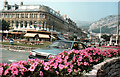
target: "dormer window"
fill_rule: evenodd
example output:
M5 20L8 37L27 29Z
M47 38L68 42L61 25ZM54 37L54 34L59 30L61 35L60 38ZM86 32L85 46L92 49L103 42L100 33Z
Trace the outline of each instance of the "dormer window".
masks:
M11 8L10 4L7 8L9 9L6 10L10 10Z

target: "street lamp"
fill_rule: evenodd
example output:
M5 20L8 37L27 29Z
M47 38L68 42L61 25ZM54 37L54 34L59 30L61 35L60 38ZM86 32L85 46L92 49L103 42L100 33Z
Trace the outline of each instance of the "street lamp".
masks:
M51 41L52 43L52 39L53 31L53 26L51 26L51 30L52 28L51 33Z
M99 37L101 42L101 28L102 26L100 24L100 36Z

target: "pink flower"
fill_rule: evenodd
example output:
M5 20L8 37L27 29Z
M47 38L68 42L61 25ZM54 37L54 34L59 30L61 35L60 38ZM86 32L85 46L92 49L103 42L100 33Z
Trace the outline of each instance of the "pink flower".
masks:
M72 64L73 62L71 59L70 63Z
M89 64L86 62L84 62L85 67L87 65Z
M72 72L72 69L70 69L66 70L70 73Z
M15 67L13 67L11 71L12 75L18 75L19 72L17 68Z
M98 52L98 56L99 55L102 53Z
M57 65L55 64L53 68L56 69L57 69Z
M23 69L18 70L20 71L22 75L24 75L23 71L21 70Z
M53 70L54 69L50 69L48 70L52 72Z
M38 64L38 62L33 63L34 66L36 67Z
M6 74L9 73L7 68L4 73L4 75L8 75Z
M44 66L44 70L49 70L49 67L48 66Z
M74 68L74 72L77 72L76 68L75 70Z
M93 55L96 55L96 52L94 52Z
M78 71L81 71L80 67L79 69L78 67Z
M35 70L35 66L33 65L32 64L28 70L33 71Z
M76 57L73 57L73 61L77 60L76 59Z
M0 76L2 76L3 71L3 67L0 67Z
M65 56L65 60L69 59L68 58L68 56Z
M60 58L58 59L57 60L58 63L62 63L62 59Z
M78 61L82 61L82 56L79 56Z
M1 65L6 66L7 66L7 63L4 63Z
M43 77L43 73L44 72L40 71L40 76Z
M59 72L57 71L55 71L58 76L59 74Z
M78 66L82 65L79 63L81 62L76 62L78 63Z
M97 62L98 62L98 59L94 60Z
M71 70L73 67L73 65L70 65Z
M79 50L75 50L75 53L78 54L79 52Z
M71 50L68 52L68 55L72 53L74 50L75 49Z
M111 54L109 54L108 57L111 57Z
M61 71L64 67L64 65L60 64L59 65L59 69L61 69Z
M93 59L91 58L88 59L90 60L88 61L93 62Z

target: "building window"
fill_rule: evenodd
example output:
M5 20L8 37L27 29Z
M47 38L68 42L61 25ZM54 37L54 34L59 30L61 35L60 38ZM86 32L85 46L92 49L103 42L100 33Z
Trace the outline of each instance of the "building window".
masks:
M28 18L28 14L25 14L25 18Z
M10 14L8 14L8 18L10 18Z
M0 18L2 18L2 14L0 12Z
M33 18L33 14L30 14L30 18Z
M12 23L12 27L14 23L14 22L13 20Z
M21 14L21 18L24 18L24 14Z
M19 14L16 14L16 18L19 18Z
M10 21L7 22L10 24Z
M54 10L50 9L50 13L53 13L53 11Z
M30 24L30 28L32 28L32 21L30 21L29 24Z
M27 26L27 21L25 21L25 29Z
M22 29L23 25L23 21L20 22L20 26Z
M5 18L7 18L7 14L5 14Z
M39 22L39 29L41 29L42 24L43 23Z
M37 18L37 14L34 14L34 18Z
M15 16L15 14L12 14L12 18L16 17Z
M18 21L16 21L16 28L18 28Z
M34 28L36 28L37 24L36 20L35 22L34 20Z
M40 18L43 18L43 14L40 14Z

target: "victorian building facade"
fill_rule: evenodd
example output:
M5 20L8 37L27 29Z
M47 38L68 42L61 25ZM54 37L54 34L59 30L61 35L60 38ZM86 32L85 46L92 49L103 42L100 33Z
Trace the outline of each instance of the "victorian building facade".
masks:
M68 19L66 15L62 15L61 16L60 11L56 11L51 8L47 6L41 5L24 5L22 1L20 4L21 5L14 4L16 5L11 5L7 2L9 1L4 0L4 7L1 12L0 14L0 18L5 20L10 23L10 29L17 30L36 30L47 31L62 32L64 33L70 31L75 31L76 25L75 21L74 23L69 17Z

